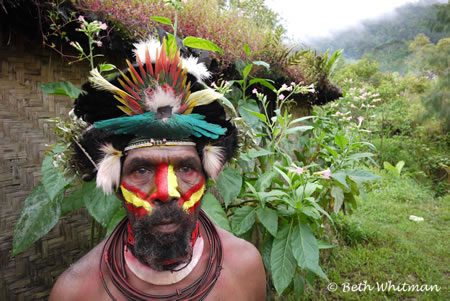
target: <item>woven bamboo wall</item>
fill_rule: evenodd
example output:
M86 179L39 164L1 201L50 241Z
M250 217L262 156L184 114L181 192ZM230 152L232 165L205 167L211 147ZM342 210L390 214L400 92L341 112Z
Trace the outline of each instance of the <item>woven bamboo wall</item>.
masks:
M37 39L34 43L19 35L9 35L7 31L0 28L0 300L46 300L57 276L88 250L90 218L83 209L62 219L51 232L28 249L14 258L10 258L13 230L23 202L32 189L40 180L40 168L46 144L52 143L53 134L50 126L42 121L47 118L66 115L72 104L71 100L65 97L41 95L38 83L67 80L78 86L84 81L88 69L79 64L70 66L54 53L43 48Z

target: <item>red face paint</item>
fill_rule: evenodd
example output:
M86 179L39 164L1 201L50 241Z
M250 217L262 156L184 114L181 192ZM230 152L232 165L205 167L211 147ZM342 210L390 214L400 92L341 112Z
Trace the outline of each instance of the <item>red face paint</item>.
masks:
M164 201L168 199L168 169L169 165L166 163L160 163L162 164L158 164L156 171L155 182L156 190L155 192L151 194L150 198L151 200L156 199L160 199L158 200Z

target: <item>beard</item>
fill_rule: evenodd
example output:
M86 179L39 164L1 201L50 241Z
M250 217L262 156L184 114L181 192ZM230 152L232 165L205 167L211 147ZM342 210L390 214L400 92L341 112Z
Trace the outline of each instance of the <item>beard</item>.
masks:
M174 202L170 204L156 207L150 216L146 216L140 220L136 221L132 227L135 240L134 251L134 255L139 261L155 270L160 271L168 270L172 269L181 263L188 261L191 248L191 237L196 225L196 218L186 213ZM178 229L172 233L161 233L154 228L159 225L168 220L179 225ZM174 263L166 263L169 261L177 261Z

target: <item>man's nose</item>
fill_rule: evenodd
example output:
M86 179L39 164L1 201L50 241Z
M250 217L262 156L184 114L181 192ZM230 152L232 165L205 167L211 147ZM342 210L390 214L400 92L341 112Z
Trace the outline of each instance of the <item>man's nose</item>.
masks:
M153 200L163 202L172 200L180 197L180 193L178 191L178 186L176 174L175 174L173 165L170 165L166 163L162 163L157 166L155 178L155 184L156 190L151 194L150 199Z

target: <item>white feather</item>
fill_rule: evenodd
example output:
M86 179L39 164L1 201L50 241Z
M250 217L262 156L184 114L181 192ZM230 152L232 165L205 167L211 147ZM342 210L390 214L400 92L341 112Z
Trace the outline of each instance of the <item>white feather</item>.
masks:
M156 112L158 108L166 106L171 106L172 108L172 113L177 112L179 108L180 104L180 101L178 97L176 97L173 91L164 91L161 87L157 87L153 92L150 96L151 97L146 97L145 102L145 106L147 110L152 112Z
M204 63L198 63L198 58L196 57L191 56L187 58L184 58L182 61L183 68L193 75L199 80L203 81L204 79L208 79L211 75Z
M96 183L97 187L102 189L106 195L110 194L112 192L113 188L118 186L120 182L121 168L121 164L120 160L122 153L121 151L117 150L110 144L105 144L100 149L104 154L103 158L98 165L98 170L97 174Z
M146 54L145 56L146 48L147 47L149 51L150 58L154 64L156 57L156 53L160 54L159 53L161 49L162 48L160 43L157 39L153 37L149 37L149 39L145 41L141 41L132 45L136 48L133 51L136 57L137 55L143 64L145 64Z
M203 148L203 167L206 172L211 178L215 180L218 176L222 169L224 164L224 151L223 147L208 145Z

